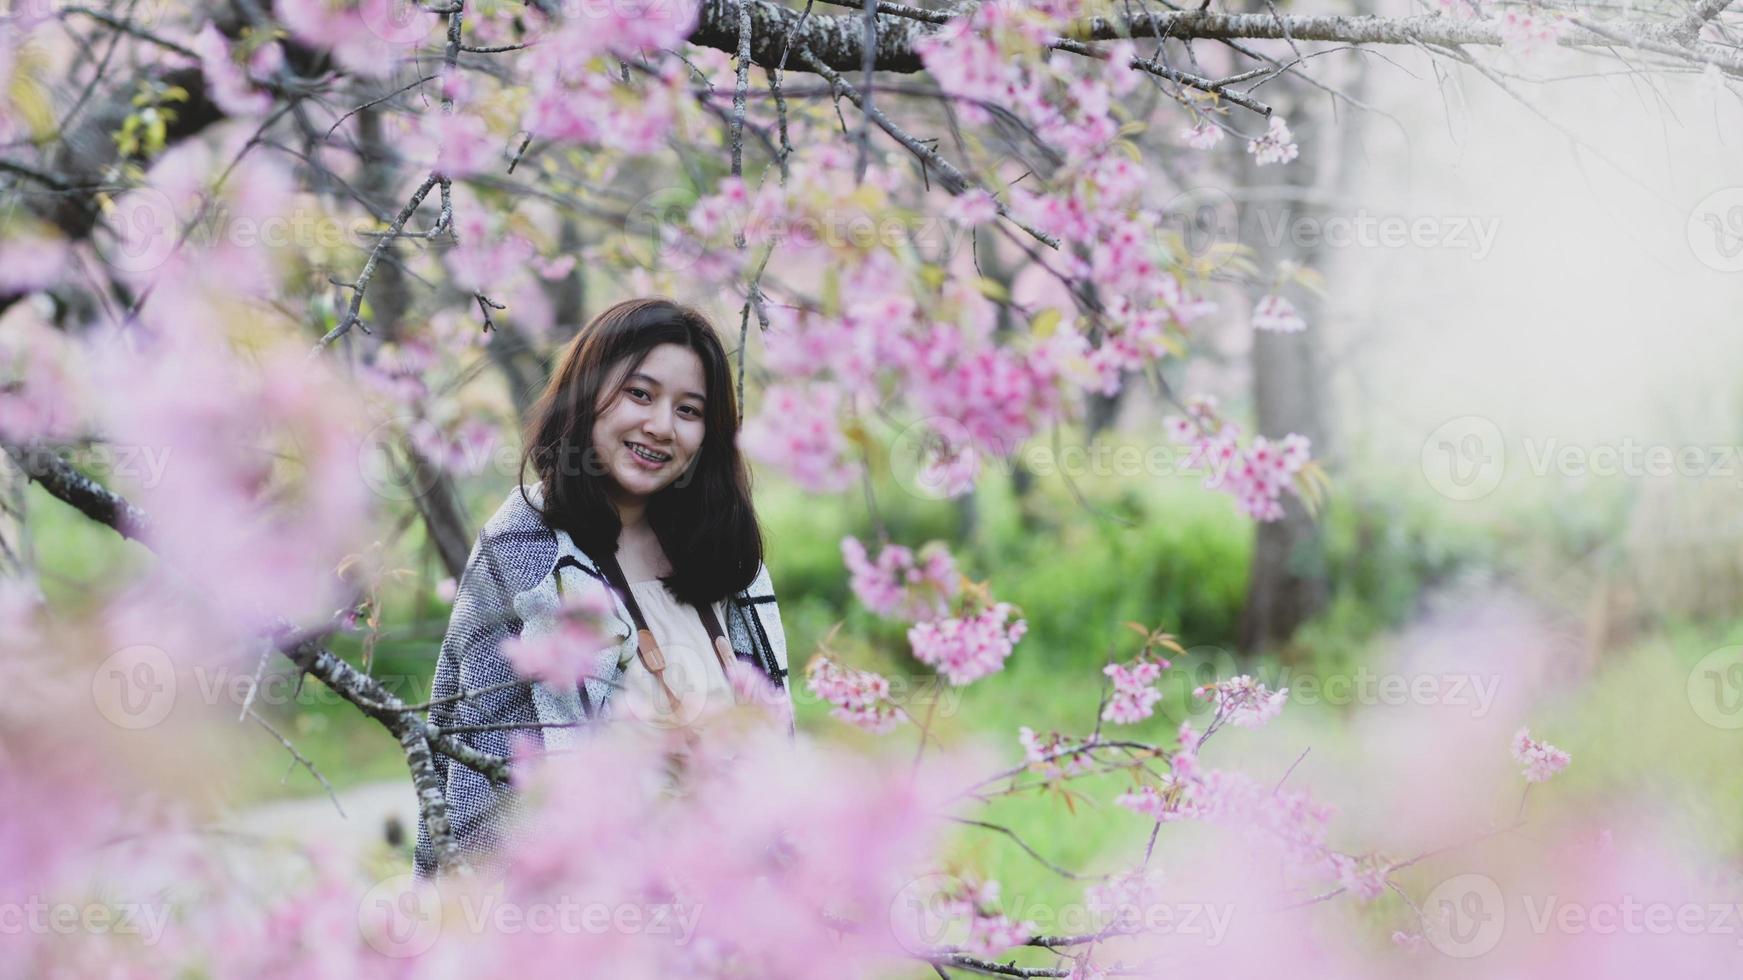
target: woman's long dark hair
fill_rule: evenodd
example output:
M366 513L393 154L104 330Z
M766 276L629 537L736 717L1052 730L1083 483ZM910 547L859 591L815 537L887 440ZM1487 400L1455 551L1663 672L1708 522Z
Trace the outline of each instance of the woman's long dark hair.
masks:
M581 549L597 559L615 552L622 524L609 495L610 481L600 452L591 443L602 388L616 378L637 370L653 347L674 343L698 354L706 380L703 440L688 468L674 482L648 498L646 518L674 571L663 579L676 599L693 604L712 603L749 587L763 559L763 541L751 498L749 474L737 447L737 407L726 354L711 323L698 311L661 298L624 300L597 315L561 350L556 368L527 420L521 469L534 468L543 492L543 518L549 526L567 531ZM612 391L607 407L624 394Z

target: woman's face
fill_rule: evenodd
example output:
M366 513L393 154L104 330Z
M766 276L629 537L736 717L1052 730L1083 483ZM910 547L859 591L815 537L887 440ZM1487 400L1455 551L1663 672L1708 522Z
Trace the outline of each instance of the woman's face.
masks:
M700 448L704 433L706 385L702 360L689 348L673 344L662 344L653 348L635 372L624 376L625 365L615 368L616 386L602 389L592 439L606 473L624 496L644 499L669 485L686 470Z

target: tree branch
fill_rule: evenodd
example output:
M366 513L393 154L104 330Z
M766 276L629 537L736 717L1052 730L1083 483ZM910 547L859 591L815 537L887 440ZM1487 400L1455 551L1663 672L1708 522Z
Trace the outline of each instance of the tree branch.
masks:
M442 866L465 867L464 859L449 835L442 792L429 757L434 750L503 784L512 778L508 759L479 751L422 718L377 681L326 649L323 642L328 631L294 632L287 629L273 637L273 645L293 663L387 728L399 740L418 791L420 809L438 842L437 851ZM6 442L0 445L46 491L92 519L146 544L140 533L152 524L145 512L80 472L63 458L37 446L19 447Z

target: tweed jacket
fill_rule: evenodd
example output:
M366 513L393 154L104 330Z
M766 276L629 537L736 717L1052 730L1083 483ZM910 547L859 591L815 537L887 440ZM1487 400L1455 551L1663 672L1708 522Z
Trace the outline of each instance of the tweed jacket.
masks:
M553 632L562 591L580 586L588 575L605 582L602 572L565 531L549 527L516 487L479 533L459 581L448 628L441 643L431 691L430 723L436 726L525 725L529 727L457 732L456 736L482 752L508 757L515 732L524 732L545 750L572 747L601 719L620 674L620 665L635 655L633 622L621 597L612 590L614 621L606 624L617 640L597 652L590 676L582 683L564 685L522 680L502 652L502 641L514 636L535 637ZM433 764L445 790L447 820L456 841L478 871L492 875L503 871L508 823L520 816L518 792L436 752ZM738 658L754 665L779 686L790 710L791 697L785 636L766 565L750 586L727 602L725 630ZM427 826L420 815L413 871L420 878L434 877L435 861ZM461 700L441 702L457 693L504 684L510 685ZM540 485L524 487L533 505L543 507ZM571 727L540 727L556 723Z

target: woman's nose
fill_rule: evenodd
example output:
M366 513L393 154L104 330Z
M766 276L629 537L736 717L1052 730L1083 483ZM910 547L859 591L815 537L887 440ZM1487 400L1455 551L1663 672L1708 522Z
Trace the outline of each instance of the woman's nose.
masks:
M656 403L650 410L644 419L642 428L647 435L669 440L674 432L674 425L672 419L673 409L669 406L663 406Z

